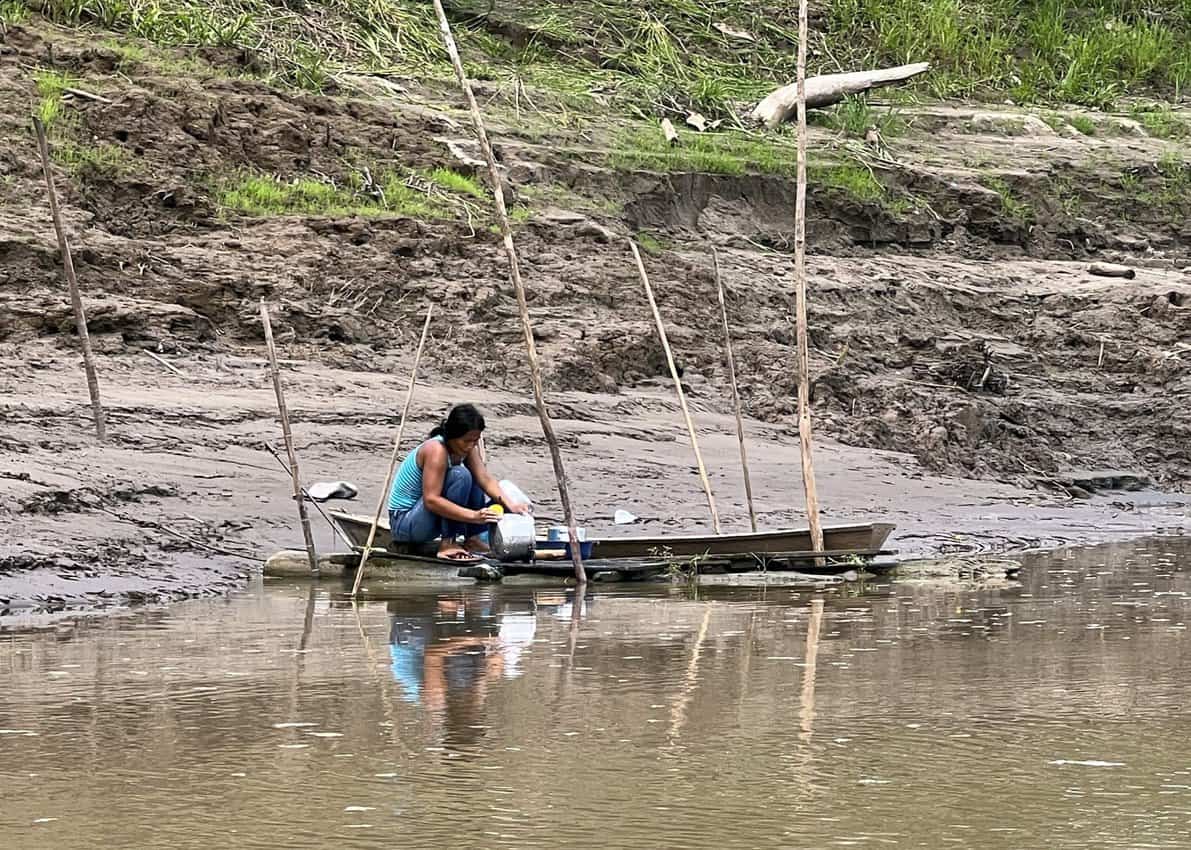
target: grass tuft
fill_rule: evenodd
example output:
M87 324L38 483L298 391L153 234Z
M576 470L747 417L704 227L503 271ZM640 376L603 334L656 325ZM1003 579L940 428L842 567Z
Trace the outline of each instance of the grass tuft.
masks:
M63 94L66 88L76 88L81 86L81 80L65 72L49 69L44 69L36 71L34 77L39 100L34 113L48 129L61 117L63 105Z
M482 199L487 197L487 193L483 187L477 180L446 168L436 168L428 176L431 182L447 191Z
M680 145L672 146L667 143L658 124L621 135L610 154L610 165L625 170L647 170L665 172L688 172L735 175L754 173L778 175L794 175L796 168L796 153L792 146L771 138L760 140L738 133L683 133Z
M298 215L343 217L358 216L370 217L401 216L424 219L454 217L454 208L445 201L410 187L401 176L393 172L384 173L375 181L358 172L351 175L346 186L303 177L285 181L271 175L240 175L216 187L216 201L221 208L255 216Z
M1175 112L1168 104L1152 104L1135 106L1131 111L1132 117L1139 122L1151 137L1163 139L1176 139L1191 136L1191 121Z
M834 192L841 193L859 202L879 204L885 201L887 192L886 188L869 169L861 165L850 163L843 163L829 166L814 166L808 170L808 184L813 187L821 187Z
M1004 215L1016 223L1023 226L1032 222L1035 217L1034 209L1029 203L1018 198L1009 184L1002 177L990 176L980 179L981 184L997 193L1000 199L1001 209Z
M0 24L7 26L12 26L22 24L28 19L29 13L28 7L18 0L3 0L0 4Z
M52 150L53 159L61 165L73 176L103 176L109 178L118 177L129 172L133 161L131 154L124 148L107 143L92 145L81 144L67 140L56 142Z
M1084 136L1094 136L1097 128L1096 124L1092 119L1085 115L1074 115L1069 117L1068 123Z

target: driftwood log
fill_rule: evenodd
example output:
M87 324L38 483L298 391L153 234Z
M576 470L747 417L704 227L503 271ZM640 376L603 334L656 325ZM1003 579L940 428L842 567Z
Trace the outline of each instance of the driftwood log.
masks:
M1104 262L1094 262L1088 268L1088 272L1093 275L1128 279L1132 280L1136 277L1136 273L1134 269L1130 267L1122 265Z
M805 79L805 100L807 109L829 106L842 101L846 96L867 91L873 88L903 82L928 70L930 64L924 62L885 69L815 76ZM773 91L755 107L751 114L753 118L771 128L796 117L798 100L797 83L793 83Z

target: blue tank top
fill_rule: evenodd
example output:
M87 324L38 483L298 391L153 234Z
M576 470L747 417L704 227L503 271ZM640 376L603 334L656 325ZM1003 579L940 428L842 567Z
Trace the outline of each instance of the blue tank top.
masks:
M422 497L423 471L417 462L418 454L423 445L432 440L427 440L406 456L402 462L395 477L389 498L388 511L404 511L413 508ZM438 436L430 439L446 444L442 436Z

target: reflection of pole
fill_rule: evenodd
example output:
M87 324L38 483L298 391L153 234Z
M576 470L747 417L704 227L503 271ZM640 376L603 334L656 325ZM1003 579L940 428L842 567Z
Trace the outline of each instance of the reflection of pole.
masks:
M303 652L307 649L313 626L314 619L315 603L316 585L312 584L309 589L305 613L302 635L299 644L299 653Z
M391 737L394 743L400 743L397 722L392 710L393 701L389 689L389 682L387 676L378 676L379 680L383 712L389 725ZM367 661L370 673L375 677L378 667L370 639L367 634L360 613L360 608L356 598L351 598L351 606L358 631L367 656ZM403 747L408 754L408 748Z
M800 738L804 744L809 744L812 732L815 713L815 683L818 649L824 606L822 598L812 601L808 629L803 680L800 703L801 707L800 720L801 733Z
M706 603L706 610L691 653L682 690L671 710L671 726L669 736L672 741L676 739L686 719L686 709L693 695L698 676L698 667L701 654L701 650L707 636L711 613L711 603Z

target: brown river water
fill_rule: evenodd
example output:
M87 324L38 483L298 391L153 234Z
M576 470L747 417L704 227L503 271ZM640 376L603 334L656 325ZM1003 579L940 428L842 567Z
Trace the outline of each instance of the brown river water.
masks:
M1191 848L1191 655L1188 640L1191 546L1185 539L1029 556L1019 581L974 582L901 580L818 594L786 588L597 586L577 603L572 592L510 587L404 590L353 607L338 586L271 581L228 598L57 624L39 631L0 633L0 843L7 850L50 848L501 847L766 848L770 847Z

